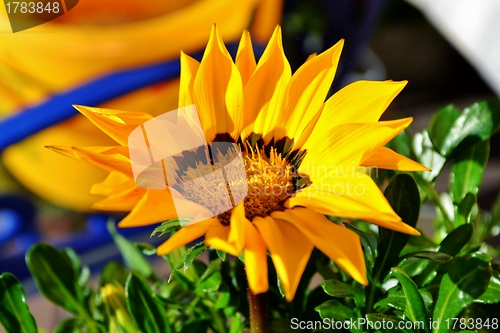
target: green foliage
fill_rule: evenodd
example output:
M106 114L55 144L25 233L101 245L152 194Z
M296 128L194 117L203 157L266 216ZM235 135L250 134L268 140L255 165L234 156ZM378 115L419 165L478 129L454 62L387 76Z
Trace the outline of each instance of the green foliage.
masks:
M14 276L8 273L4 273L0 275L0 321L4 327L7 333L36 333L37 331L35 320L31 314L26 303L26 296L21 284L19 282Z

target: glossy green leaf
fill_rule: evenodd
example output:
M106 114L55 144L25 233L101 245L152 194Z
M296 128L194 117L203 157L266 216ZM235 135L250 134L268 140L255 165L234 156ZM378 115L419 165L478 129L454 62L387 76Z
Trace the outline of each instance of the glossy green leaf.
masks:
M434 262L439 263L447 263L454 259L453 258L453 257L447 254L439 252L429 251L417 251L419 252L414 252L405 254L403 258L415 257L418 258L428 259Z
M86 311L83 306L83 297L82 292L78 284L78 276L76 276L73 266L61 252L46 243L38 243L33 246L27 251L26 258L27 265L35 281L39 291L49 300L69 311L74 314L86 315Z
M0 275L0 322L7 333L37 333L37 327L34 319L30 312L26 302L26 295L22 286L15 276L9 273L4 273Z
M392 268L391 271L401 284L403 291L406 297L406 303L404 313L410 320L414 322L423 320L425 324L425 327L417 331L421 332L430 332L428 325L429 321L429 312L425 305L424 301L415 283L402 269L398 268Z
M173 269L169 277L168 281L170 282L173 277L175 273L181 269L183 269L184 274L193 281L197 280L198 276L194 270L188 270L193 262L200 254L204 252L208 248L204 244L204 242L195 244L195 245L187 249L182 253Z
M80 318L71 318L63 321L59 323L54 331L54 333L82 333L87 332L86 325L86 321Z
M490 138L500 126L500 101L495 100L485 101L476 103L465 109L463 113L454 121L452 126L449 128L449 122L446 122L442 119L433 120L431 126L432 140L439 152L444 156L450 155L458 145L466 139L470 142L484 141ZM450 123L451 121L454 116L450 116Z
M342 320L348 320L351 318L356 318L358 317L355 311L336 300L330 300L316 307L315 309L320 315L321 319L329 318L327 319Z
M479 303L490 304L499 303L500 301L500 273L495 271L492 274L489 284L484 294L477 299L476 302Z
M455 205L458 205L465 197L467 193L471 193L477 196L489 154L489 140L488 140L477 143L476 145L470 147L466 150L461 150L456 156L452 168L450 179L450 191L452 199Z
M458 206L457 210L457 214L455 216L454 226L459 226L461 225L469 222L469 218L475 203L476 203L476 197L475 195L471 193L467 193L463 199Z
M375 330L376 328L376 332L389 333L395 332L408 333L414 333L414 331L410 329L405 329L406 325L410 326L406 321L397 317L384 314L375 313L371 313L366 315L367 324L366 326L371 328ZM387 324L390 322L392 324Z
M82 287L86 286L90 278L90 271L88 267L82 265L81 261L77 253L73 249L69 248L65 248L60 251L64 258L65 257L72 266L76 276L78 276L78 284Z
M240 333L244 331L245 325L244 321L240 313L237 313L232 317L231 322L229 329L229 333Z
M155 278L154 272L151 266L139 249L138 249L129 241L124 237L117 232L114 222L110 220L107 225L109 231L115 243L119 250L122 255L124 261L129 268L139 273L145 277L153 279Z
M420 208L420 196L417 185L411 176L407 174L399 174L392 178L384 193L384 194L394 210L402 219L407 224L413 227L417 224ZM397 263L401 250L404 248L411 236L381 227L379 227L380 239L378 247L378 255L375 264L376 276L382 277L388 271L390 267Z
M127 307L133 319L135 324L140 331L144 333L167 333L171 331L169 326L165 317L165 310L160 304L156 302L153 296L153 292L147 283L138 276L132 273L131 273L128 278L125 286Z
M458 131L455 128L455 124L457 120L461 115L460 110L453 105L450 104L442 108L435 113L432 118L429 125L429 136L437 151L441 152L444 143L450 135L450 131Z
M109 262L103 269L99 278L99 286L103 286L110 283L115 284L117 283L124 287L129 274L129 270L122 264L117 262Z
M353 286L337 280L331 279L333 280L328 280L321 282L321 286L326 293L331 296L344 298L345 297L354 297L356 293L355 289Z
M451 232L441 243L437 251L443 253L447 254L451 256L456 256L462 249L472 238L474 230L473 226L470 224L465 224L460 226ZM443 271L439 270L441 264L433 262L429 262L416 281L419 286L425 286L435 279L438 274Z
M391 307L398 310L404 311L406 307L407 298L403 290L400 286L392 287L388 292L387 297L380 300L375 304L375 307ZM424 302L425 307L428 308L432 305L433 300L432 295L427 289L422 288L418 290Z
M425 130L421 133L417 133L414 135L412 145L418 161L422 164L426 166L432 170L430 171L420 172L420 177L427 182L434 182L436 178L440 175L444 166L446 162L446 158L440 155L435 149L429 137L429 135Z
M158 237L160 237L166 234L176 231L181 228L181 226L185 224L191 220L189 219L173 219L175 220L171 220L164 222L159 226L154 229L151 235L151 237L157 235L155 234L159 234Z
M230 290L227 285L223 284L218 289L218 296L216 302L215 301L214 307L216 310L223 309L228 306L229 306L231 299L231 294Z
M227 256L226 252L220 250L216 250L217 255L223 262L225 261Z
M497 236L500 232L500 193L499 193L496 198L492 207L491 212L491 220L488 226L488 234L492 236Z
M200 279L197 284L195 290L197 292L216 292L219 288L222 282L222 277L220 273L221 272L215 272L212 274L204 279Z
M492 273L490 262L491 258L485 254L481 253L475 253L464 256L455 258L451 264L448 272L442 278L439 288L439 292L433 314L433 320L443 322L447 319L456 317L463 309L471 304L477 299L484 294L487 289ZM448 332L446 325L442 325L433 331L436 333Z
M55 329L53 333L106 333L107 331L102 325L94 321L87 321L81 318L69 318L59 323Z
M363 288L357 284L353 285L348 284L335 279L330 280L322 281L321 286L325 292L327 294L334 297L347 298L354 298L357 306L364 306L365 298L365 294Z

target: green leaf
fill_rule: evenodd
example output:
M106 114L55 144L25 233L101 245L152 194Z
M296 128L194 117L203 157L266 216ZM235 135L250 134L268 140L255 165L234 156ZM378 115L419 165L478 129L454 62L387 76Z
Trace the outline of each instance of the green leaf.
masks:
M155 279L154 271L149 263L139 250L129 241L124 237L117 232L114 222L111 219L107 224L108 230L110 233L123 258L124 261L128 267L144 276L145 277L151 279Z
M436 178L440 175L443 168L446 162L446 158L440 155L435 149L429 137L429 135L425 130L421 133L415 133L413 140L413 147L418 161L422 164L426 166L432 170L430 171L420 172L420 177L424 180L429 183L434 182Z
M171 273L167 281L170 282L176 272L183 268L184 274L193 282L197 280L198 276L194 270L188 271L193 261L202 253L208 248L204 246L204 241L191 247L184 251L178 260Z
M216 250L217 255L223 262L225 261L227 256L226 252L220 250Z
M433 142L440 153L444 156L449 156L455 149L459 145L466 139L471 142L474 141L484 141L490 138L500 126L500 101L495 100L485 101L476 103L465 109L463 113L454 121L450 128L449 123L441 119L432 122L431 126L431 130ZM450 123L453 117L450 117Z
M417 251L419 252L414 252L405 254L401 259L403 259L413 257L419 258L428 259L434 262L442 264L443 263L447 263L454 259L453 258L453 257L447 254L439 252L429 251Z
M437 251L441 253L447 254L451 256L456 256L462 249L472 238L474 230L473 226L470 224L465 224L460 226L456 229L451 232L441 243ZM435 279L441 271L439 268L440 263L429 262L418 278L416 283L420 286L425 286Z
M82 287L86 286L90 278L90 271L88 267L82 265L81 261L77 253L73 249L69 248L63 248L60 252L72 266L76 277L78 275L78 284Z
M429 326L428 328L429 318L429 312L425 305L424 301L416 285L411 278L407 276L403 270L399 268L392 268L391 271L401 284L403 290L406 297L406 303L404 313L411 321L415 322L423 320L425 324L425 328L417 331L424 332L429 332Z
M402 219L407 224L413 227L417 224L420 208L420 196L417 185L411 176L407 174L399 174L392 178L384 193L384 194L394 210ZM375 264L376 273L375 278L383 276L389 269L393 265L398 262L400 252L404 248L411 236L381 227L379 228L380 240L378 247L378 255Z
M9 273L4 273L0 275L0 322L5 329L7 333L36 333L38 332L36 324L34 319L30 312L26 302L26 295L22 286L15 276Z
M125 286L127 307L133 319L135 324L140 331L144 333L166 333L171 332L170 328L165 317L165 311L163 307L155 301L152 291L148 284L135 274L131 273L128 278Z
M342 320L348 320L352 318L356 318L358 317L355 311L336 300L330 300L314 308L320 315L321 319L329 318L327 319Z
M490 262L491 258L485 254L481 253L475 253L464 256L455 258L451 264L448 272L442 278L439 288L439 292L433 314L433 321L439 320L442 324L446 319L456 317L462 310L471 304L483 294L487 289L492 273ZM448 331L446 325L442 325L433 331L439 333Z
M150 244L142 242L135 242L134 245L143 255L150 256L155 255L158 249Z
M464 199L468 192L477 196L489 154L489 140L486 140L459 152L456 156L452 168L450 180L450 192L454 204L457 205Z
M62 253L48 244L44 243L38 243L33 246L27 251L26 258L26 262L39 290L44 297L74 314L87 315L86 311L83 306L83 297L82 292L78 284L78 278L75 273L73 266Z
M327 294L334 297L347 298L354 298L357 306L364 306L365 298L364 290L358 285L352 285L339 281L335 279L330 280L322 281L321 286L325 292Z
M164 222L159 226L154 229L151 235L151 237L152 237L158 233L159 233L158 237L160 237L166 234L176 231L182 227L185 224L191 220L192 219L173 219L175 220L171 220Z
M380 300L375 304L375 307L391 307L398 310L403 311L405 310L406 306L407 299L403 290L399 287L401 286L397 286L389 289L387 297ZM421 296L424 301L424 305L428 308L432 305L433 300L432 295L426 288L422 288L418 290Z
M215 272L210 275L204 278L200 278L200 279L196 285L195 291L198 293L204 293L208 292L211 293L216 292L219 288L222 282L222 277L220 273L221 272Z
M102 325L92 321L87 321L81 318L69 318L59 323L55 329L53 333L81 333L96 332L100 332L104 333L108 331L102 326Z
M492 274L488 287L485 293L475 301L478 303L490 304L499 303L500 301L500 273L495 271Z
M437 111L432 118L429 127L429 136L437 151L441 152L444 143L450 135L450 131L454 131L458 130L454 128L457 120L461 115L460 110L453 105L450 104Z
M371 313L366 315L367 327L370 327L374 329L377 328L377 332L383 332L381 333L392 332L413 333L413 330L409 329L399 328L400 327L406 327L406 321L397 317L384 314L375 313ZM394 327L393 329L389 329L388 327ZM392 324L388 324L389 321ZM397 327L399 329L394 329ZM387 328L384 330L383 328Z
M128 269L122 264L117 262L109 262L103 269L99 278L99 284L101 287L109 283L114 284L118 283L122 286L125 286L129 273Z
M242 317L240 313L237 313L232 317L231 322L229 329L229 333L239 333L243 332L244 328L245 328L245 324Z
M476 202L476 197L475 195L471 193L467 193L467 194L458 206L457 211L457 215L456 213L454 224L455 226L459 226L461 225L469 222L469 217Z

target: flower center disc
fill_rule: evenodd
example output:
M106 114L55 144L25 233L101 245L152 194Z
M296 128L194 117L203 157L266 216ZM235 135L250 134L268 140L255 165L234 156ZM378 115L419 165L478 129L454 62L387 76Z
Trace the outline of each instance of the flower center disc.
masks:
M243 201L245 209L246 218L251 221L255 216L265 216L276 210L281 210L286 199L292 196L296 190L295 180L305 177L296 172L294 166L281 156L275 148L271 148L267 157L263 150L255 150L248 146L246 151L241 152L237 149L232 148L223 154L219 152L215 155L216 165L198 163L193 167L189 166L180 179L186 181L196 179L196 188L184 188L180 186L176 186L186 199L202 205L218 216L222 224L229 224L232 209L228 210L223 207L233 207ZM213 171L219 163L224 166L223 172L217 174ZM243 159L244 171L240 160Z

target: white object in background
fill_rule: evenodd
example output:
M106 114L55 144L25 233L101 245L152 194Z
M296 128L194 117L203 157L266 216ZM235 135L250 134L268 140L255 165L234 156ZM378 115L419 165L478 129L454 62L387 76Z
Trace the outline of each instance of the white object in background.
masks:
M500 97L500 0L406 0L422 11L437 28L469 61L478 71L491 88L495 91L496 95Z

